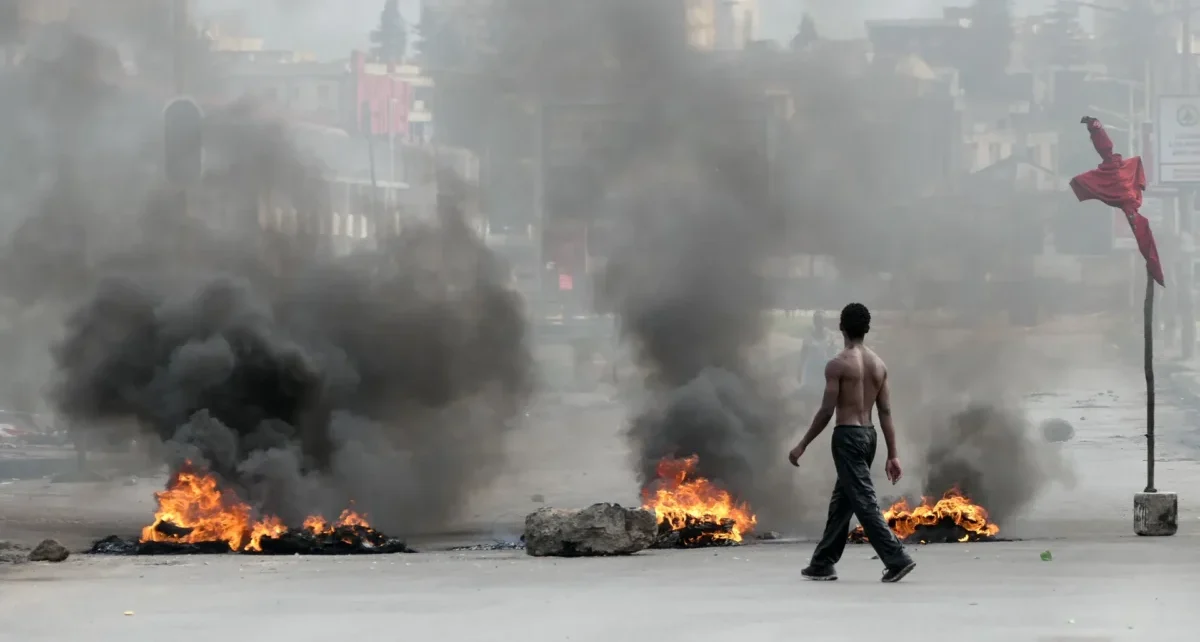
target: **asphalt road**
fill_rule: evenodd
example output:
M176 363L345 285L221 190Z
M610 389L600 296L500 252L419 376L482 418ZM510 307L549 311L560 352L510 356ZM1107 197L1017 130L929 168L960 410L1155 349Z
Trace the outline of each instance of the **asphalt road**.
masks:
M560 560L526 558L522 553L420 554L373 559L305 558L76 559L57 566L21 567L0 581L0 640L29 642L153 640L167 637L174 642L210 642L215 639L311 641L340 640L451 640L606 641L628 639L808 640L885 639L896 642L958 639L980 641L1192 639L1200 618L1194 607L1200 595L1200 546L1192 535L1170 539L1001 543L921 547L913 552L919 566L901 585L879 583L880 566L867 547L853 547L839 568L842 579L832 583L805 582L798 574L811 549L807 544L766 544L714 551L649 552L622 559ZM1043 562L1039 554L1049 547L1054 561Z

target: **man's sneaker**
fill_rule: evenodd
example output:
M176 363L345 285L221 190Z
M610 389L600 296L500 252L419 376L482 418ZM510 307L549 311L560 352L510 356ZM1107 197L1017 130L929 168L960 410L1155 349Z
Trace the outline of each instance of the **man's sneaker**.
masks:
M916 566L915 562L910 561L903 565L886 569L881 580L883 583L893 583L898 582L910 573Z
M810 565L801 571L802 576L811 580L818 581L831 581L839 579L833 567L825 567Z

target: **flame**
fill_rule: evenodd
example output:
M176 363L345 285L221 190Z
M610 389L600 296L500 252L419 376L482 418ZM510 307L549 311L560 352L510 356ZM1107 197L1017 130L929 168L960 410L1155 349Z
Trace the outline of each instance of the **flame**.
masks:
M338 519L332 523L320 516L310 516L304 520L302 527L306 530L318 534L332 534L336 528L347 526L357 526L365 528L370 528L369 523L364 516L356 512L349 508L343 510Z
M957 488L952 488L935 502L929 497L923 497L920 505L912 509L906 500L902 499L884 511L884 518L899 539L908 540L918 533L919 529L951 525L957 526L965 533L957 541L964 542L995 537L1000 531L999 526L990 522L987 510L971 501ZM857 539L865 539L861 525L852 532L851 537Z
M155 493L158 506L153 523L142 529L141 542L169 542L183 544L225 542L232 551L260 552L263 538L277 538L288 532L289 528L277 517L268 515L255 518L255 510L228 491L222 491L216 476L194 472L189 462L182 470L175 474L166 490ZM339 526L358 526L370 528L366 517L347 508L333 524L318 516L310 516L303 522L303 529L319 535L332 533Z
M758 520L746 504L735 502L729 493L715 485L706 478L694 476L694 470L699 461L697 455L683 459L662 459L657 466L657 480L653 489L647 488L642 491L643 507L655 512L660 525L668 524L671 530L682 530L688 526L700 523L731 525L728 531L706 534L713 540L740 542L745 534L753 530Z

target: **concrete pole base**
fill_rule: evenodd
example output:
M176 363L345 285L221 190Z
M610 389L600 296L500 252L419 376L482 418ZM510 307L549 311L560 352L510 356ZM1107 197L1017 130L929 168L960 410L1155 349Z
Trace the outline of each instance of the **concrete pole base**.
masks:
M1136 534L1140 536L1174 536L1177 531L1178 502L1176 493L1160 492L1143 492L1135 494L1134 507L1134 529Z

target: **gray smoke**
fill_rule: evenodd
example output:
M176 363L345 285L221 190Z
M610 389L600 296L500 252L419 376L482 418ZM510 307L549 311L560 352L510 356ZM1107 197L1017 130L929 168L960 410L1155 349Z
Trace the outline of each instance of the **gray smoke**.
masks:
M670 11L672 4L619 0L604 3L554 2L526 24L510 50L538 71L531 82L538 92L574 97L579 76L594 77L605 95L587 97L620 103L599 144L584 149L576 163L593 171L599 188L592 197L581 191L564 195L563 212L575 211L610 223L611 255L597 283L596 306L616 315L621 335L634 350L645 377L646 404L635 409L628 433L639 483L645 488L654 482L656 465L662 458L699 456L698 472L752 505L766 524L792 511L790 482L780 448L784 412L771 380L758 371L749 353L766 335L762 314L773 298L760 269L784 229L781 211L769 193L762 98L736 76L686 51L680 17ZM540 40L544 32L557 43L580 35L579 41L552 58L521 44Z
M161 91L150 74L129 83L113 49L87 24L68 27L34 47L19 67L0 70L0 82L25 91L0 91L0 142L29 153L6 156L0 174L5 186L4 219L14 233L5 251L3 292L9 299L49 309L44 325L70 310L53 352L52 403L82 441L129 439L111 427L134 425L174 470L189 462L217 474L244 499L293 523L311 512L333 513L352 501L381 527L400 534L444 525L501 464L503 436L514 427L532 386L522 302L507 286L507 274L462 218L467 188L446 177L441 183L438 219L405 226L400 235L384 235L377 249L337 258L316 231L328 225L328 195L319 189L320 163L295 151L285 130L244 103L213 111L208 122L208 189L184 213L174 195L160 185ZM260 228L257 196L268 194L290 202L297 212L296 226L279 230ZM214 69L198 56L192 69ZM149 47L159 39L144 33Z
M975 502L986 508L993 523L1004 524L1029 504L1053 477L1047 469L1046 447L1035 438L1028 421L1019 411L973 401L966 409L953 413L942 423L933 426L932 438L924 454L923 495L936 498L955 486Z
M992 521L1005 527L1053 483L1072 483L1073 471L1058 449L1048 446L1021 406L1021 396L1036 391L1041 379L1053 379L1062 365L1033 354L1016 340L984 336L971 333L947 344L910 337L892 348L889 368L897 410L897 432L902 443L901 458L920 495L937 499L954 487L988 510Z

